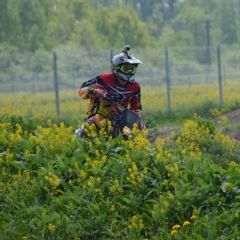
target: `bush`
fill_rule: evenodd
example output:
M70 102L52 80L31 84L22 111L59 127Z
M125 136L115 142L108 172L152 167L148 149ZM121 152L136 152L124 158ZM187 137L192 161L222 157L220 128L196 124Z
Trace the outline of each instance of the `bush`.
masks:
M239 152L240 145L226 138L219 135L212 123L197 116L184 124L182 131L174 140L167 138L157 139L156 146L152 146L148 139L145 131L137 133L126 141L120 136L112 140L107 140L100 136L94 139L76 139L73 135L73 128L65 126L62 122L59 126L48 121L43 124L15 117L0 122L0 165L1 169L0 180L0 210L1 239L134 239L220 239L230 239L239 236L239 182L239 175L240 171L239 162L225 159L223 166L220 161L220 149L227 149L226 142L230 145L230 141L234 144L234 148L224 152L225 156Z

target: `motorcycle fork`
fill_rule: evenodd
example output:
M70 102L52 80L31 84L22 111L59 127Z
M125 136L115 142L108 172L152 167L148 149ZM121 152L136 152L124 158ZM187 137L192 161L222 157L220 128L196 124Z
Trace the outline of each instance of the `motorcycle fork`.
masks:
M117 117L113 119L112 123L112 127L109 133L109 137L110 136L114 137L112 138L116 137L116 132L118 128L119 121L119 117Z

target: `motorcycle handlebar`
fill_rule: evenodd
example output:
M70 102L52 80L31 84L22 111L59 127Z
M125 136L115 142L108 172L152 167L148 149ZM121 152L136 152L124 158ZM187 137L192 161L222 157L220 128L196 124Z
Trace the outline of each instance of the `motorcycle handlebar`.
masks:
M104 98L104 99L112 104L117 110L121 112L124 108L119 104L115 102L111 95L107 93Z

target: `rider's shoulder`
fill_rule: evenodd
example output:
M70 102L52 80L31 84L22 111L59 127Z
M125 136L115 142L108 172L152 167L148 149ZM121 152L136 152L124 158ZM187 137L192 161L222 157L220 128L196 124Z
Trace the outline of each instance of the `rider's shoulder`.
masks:
M102 79L114 79L114 75L110 72L108 73L103 73L98 76Z
M135 81L131 84L136 88L140 88L140 83L136 81Z

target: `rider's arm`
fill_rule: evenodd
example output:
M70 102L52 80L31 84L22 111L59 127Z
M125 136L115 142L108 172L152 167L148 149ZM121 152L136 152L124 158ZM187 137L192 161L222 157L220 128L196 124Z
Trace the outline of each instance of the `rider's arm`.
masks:
M94 89L89 87L82 87L84 88L80 88L78 92L78 95L83 99L87 99L95 97L95 94L93 92Z
M101 80L99 76L96 77L87 81L82 84L78 92L78 94L81 98L86 99L94 98L96 97L100 98L104 97L104 94L106 94L105 90L102 85L100 80Z
M104 89L97 87L99 88L95 88L83 87L85 88L80 88L78 92L78 94L81 98L86 99L92 98L96 97L100 99L104 98L106 95L106 91Z

